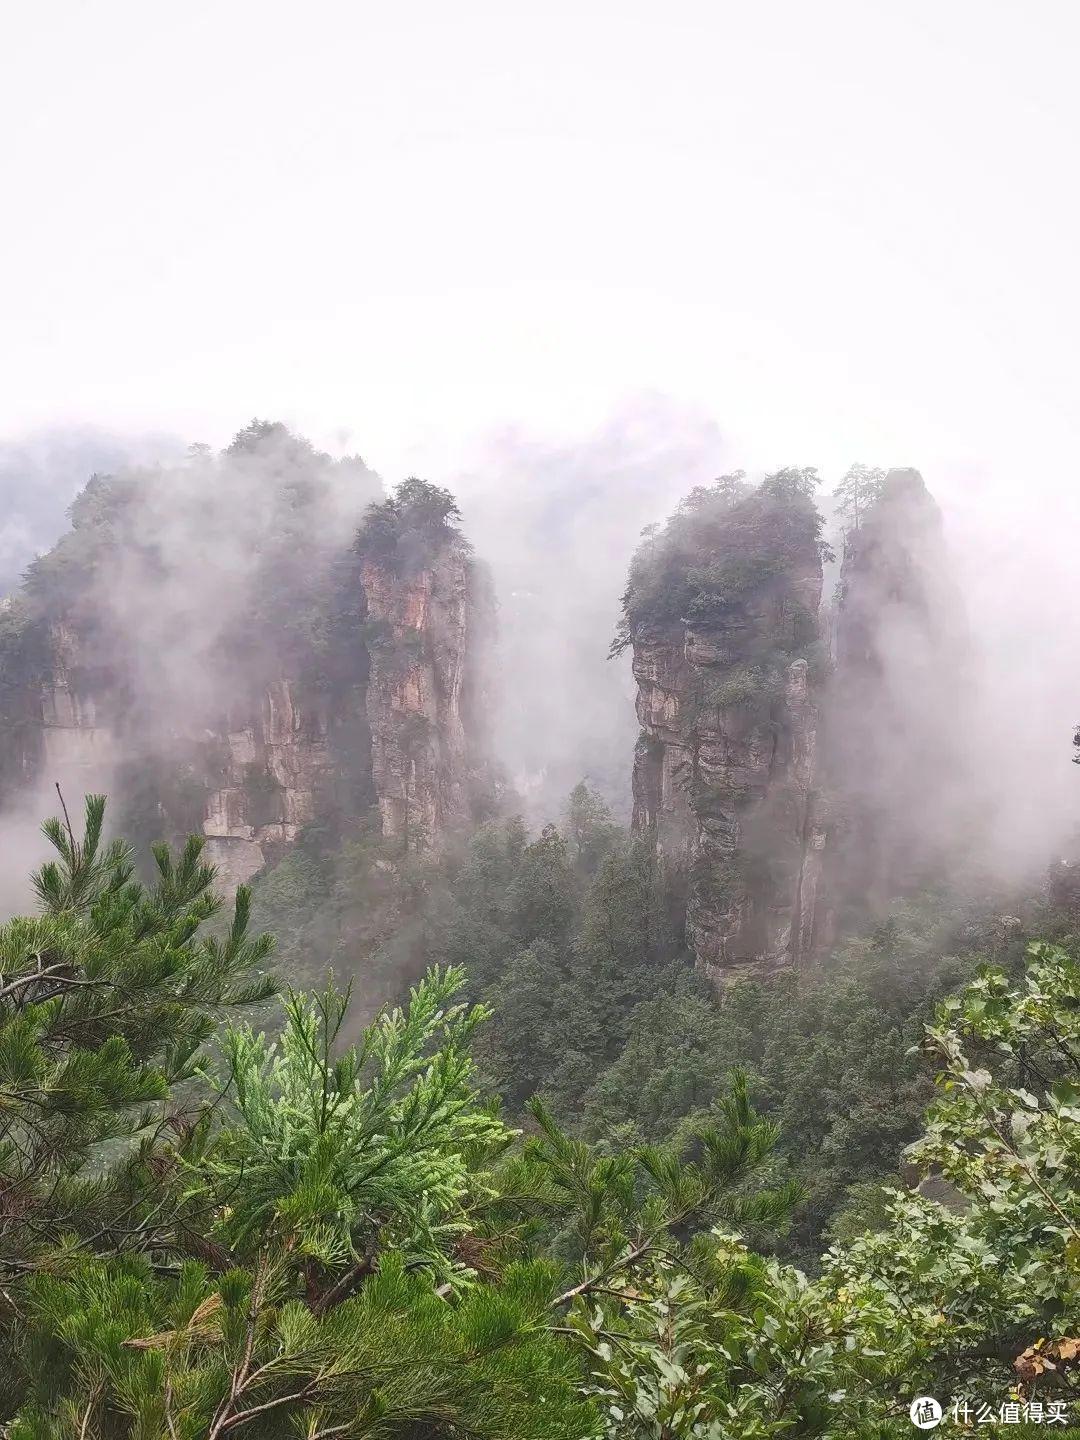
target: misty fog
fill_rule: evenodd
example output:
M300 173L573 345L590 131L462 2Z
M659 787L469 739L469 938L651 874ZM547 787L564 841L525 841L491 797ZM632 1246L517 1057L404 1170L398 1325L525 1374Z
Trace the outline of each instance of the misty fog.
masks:
M630 559L643 527L663 520L687 490L743 463L751 481L761 476L726 440L722 422L697 409L655 396L625 407L591 431L552 440L525 426L506 426L477 437L464 464L438 478L460 496L465 533L494 577L498 612L492 725L497 756L533 825L559 816L570 788L583 777L598 789L619 819L628 819L630 770L637 727L628 658L606 658ZM1080 802L1068 741L1076 719L1075 678L1080 671L1080 638L1073 577L1080 499L1039 476L994 484L959 471L923 475L943 514L948 574L930 580L956 589L968 636L965 674L946 673L936 696L904 669L911 657L897 643L892 683L911 715L907 746L917 750L917 734L938 734L955 758L938 788L937 818L913 817L1000 874L1027 877L1076 841ZM282 521L280 477L266 460L195 453L177 464L175 443L160 442L161 463L139 470L128 545L101 578L100 607L139 681L133 702L160 736L196 733L237 679L214 668L217 643L252 601L252 586L276 583L260 567L265 540ZM3 541L11 564L47 547L61 532L60 506L90 471L145 459L153 441L57 429L8 443L5 463L16 502ZM346 546L380 482L358 462L327 460L307 556L312 566ZM25 869L29 839L57 776L47 776L29 811L4 830L3 849ZM820 502L827 516L837 474L823 473ZM100 754L92 783L108 789L110 757ZM829 608L837 566L830 566L822 596ZM839 553L843 540L832 517L828 533ZM895 762L902 781L905 750Z
M722 428L705 413L659 397L625 408L579 440L551 440L524 427L506 427L477 443L474 462L446 480L460 494L466 531L494 575L499 613L495 736L500 758L534 823L558 819L570 790L582 777L599 790L617 815L629 819L631 766L637 730L629 657L607 659L631 556L644 526L662 521L688 488L710 481L727 464Z
M65 525L65 513L72 499L94 472L109 473L128 466L153 462L182 455L184 447L179 441L163 436L113 433L96 426L69 424L41 428L0 440L0 500L0 596L16 587L27 564L56 540Z

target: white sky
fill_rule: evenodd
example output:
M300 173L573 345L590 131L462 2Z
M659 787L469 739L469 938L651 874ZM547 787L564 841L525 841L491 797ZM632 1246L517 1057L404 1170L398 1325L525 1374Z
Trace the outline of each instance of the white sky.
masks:
M1052 0L853 0L484 3L449 0L183 0L7 0L0 29L0 434L72 419L222 442L252 414L286 418L325 444L349 440L391 481L415 465L436 476L475 434L511 421L551 435L593 425L637 392L659 392L714 416L747 466L813 462L832 473L852 460L917 464L938 485L1052 469L1071 485L1077 456L1078 200L1080 5Z
M1076 779L1066 742L1080 712L1078 337L1080 333L1080 3L1072 0L547 0L0 0L0 438L71 421L221 444L253 415L283 419L328 448L355 447L391 484L412 471L454 484L486 472L494 527L518 521L513 460L600 433L614 414L647 456L652 426L675 456L717 427L730 465L817 464L831 483L851 461L917 465L945 507L962 584L987 657L986 722L973 738L1021 848L1044 843L1051 811L1075 824ZM617 597L628 554L595 535L600 588Z

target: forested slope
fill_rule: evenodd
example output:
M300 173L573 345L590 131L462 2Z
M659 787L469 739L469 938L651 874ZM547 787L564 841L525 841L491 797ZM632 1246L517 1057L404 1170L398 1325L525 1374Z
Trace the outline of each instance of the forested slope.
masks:
M286 993L280 1046L226 1017L267 998L269 942L249 937L249 894L242 886L223 939L202 933L217 906L197 839L177 858L158 848L154 886L139 885L124 845L102 843L103 804L89 801L84 832L50 823L57 858L35 876L40 913L0 928L0 1111L2 1404L12 1438L224 1435L597 1440L789 1435L849 1437L907 1435L912 1394L942 1395L973 1423L1066 1421L1078 1352L1076 1190L1080 965L1065 947L1031 944L1022 978L990 965L938 1011L920 1046L941 1081L911 1158L949 1185L950 1205L903 1189L883 1198L875 1233L834 1246L814 1281L746 1246L785 1229L801 1189L774 1173L779 1126L754 1114L747 1077L736 1069L670 1139L642 1146L612 1134L600 1145L570 1136L541 1101L532 1102L524 1140L483 1097L470 1053L492 1016L460 1000L464 973L434 968L352 1048L338 1043L348 1001L333 990ZM524 863L518 917L556 919L542 868Z

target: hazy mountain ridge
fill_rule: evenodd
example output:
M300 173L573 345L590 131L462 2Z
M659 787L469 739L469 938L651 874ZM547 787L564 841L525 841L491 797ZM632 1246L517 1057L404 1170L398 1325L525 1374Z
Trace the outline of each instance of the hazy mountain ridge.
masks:
M22 592L6 606L0 640L0 697L6 726L0 764L7 816L43 807L42 792L57 782L75 805L88 790L112 794L114 823L139 842L201 831L227 885L244 880L293 842L306 824L353 821L373 806L390 840L408 849L428 848L448 826L464 823L486 780L469 726L482 724L473 628L489 625L490 598L444 493L413 480L385 501L379 480L357 459L334 461L277 425L254 422L218 457L197 447L184 464L93 478L71 507L71 530L30 568Z

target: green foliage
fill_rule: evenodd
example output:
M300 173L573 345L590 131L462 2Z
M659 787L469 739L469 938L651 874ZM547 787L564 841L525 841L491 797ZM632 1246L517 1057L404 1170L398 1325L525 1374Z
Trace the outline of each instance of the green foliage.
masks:
M484 990L486 1002L494 1008L499 1020L486 1037L481 1037L479 1054L489 1081L513 1113L519 1113L529 1099L544 1087L558 1086L560 1076L567 1063L565 1016L556 1012L551 999L569 987L570 979L563 968L560 953L544 940L537 940L511 958L499 979Z
M458 1436L594 1440L601 1433L598 1407L615 1378L604 1366L608 1328L640 1329L647 1286L657 1271L699 1269L708 1247L678 1237L727 1216L782 1222L793 1198L791 1191L754 1191L751 1183L776 1137L753 1116L739 1081L722 1124L697 1135L695 1157L657 1148L611 1160L568 1138L538 1105L538 1134L484 1187L473 1241L484 1258L484 1276L439 1288L387 1238L347 1273L351 1284L315 1296L297 1294L288 1276L298 1261L289 1246L249 1268L233 1266L214 1273L205 1265L187 1262L173 1279L161 1279L139 1258L89 1262L70 1277L41 1276L32 1286L29 1308L36 1381L12 1433L19 1435L135 1435L149 1425L185 1436L224 1435L258 1420L260 1435L285 1435L294 1416L311 1436L341 1426L357 1436ZM560 1228L562 1259L543 1258L545 1231L520 1221L539 1212ZM644 1336L634 1387L645 1391L658 1369ZM749 1284L728 1284L730 1300L749 1298Z
M933 1089L926 1062L913 1050L937 1002L973 973L986 948L1014 969L1023 959L1022 929L1002 938L974 904L950 906L943 895L929 894L903 906L866 935L848 940L821 970L777 975L765 983L741 982L718 998L699 977L683 972L665 976L657 994L628 1015L625 1046L573 1107L588 1135L644 1142L670 1134L688 1120L708 1113L734 1064L748 1068L762 1112L781 1124L778 1152L806 1192L782 1250L810 1267L816 1265L824 1234L834 1228L852 1206L877 1212L876 1187L895 1177L903 1148L917 1137ZM734 899L741 884L741 868L710 868L723 896Z
M686 972L673 989L643 1003L633 1012L626 1043L613 1063L594 1084L586 1097L584 1119L586 1133L596 1138L615 1135L639 1144L672 1134L685 1120L703 1118L724 1089L733 1060L730 1032L710 990L699 977Z
M468 1189L467 1154L503 1143L507 1135L499 1121L470 1105L472 1066L467 1042L486 1011L449 1003L465 981L460 971L432 971L412 992L408 1007L382 1015L368 1030L360 1047L334 1056L348 999L331 988L310 998L293 991L285 1001L286 1024L278 1051L249 1029L227 1031L224 1046L239 1121L210 1153L197 1179L200 1191L207 1183L229 1211L219 1237L237 1257L276 1242L306 1274L309 1292L318 1273L331 1290L351 1268L368 1265L376 1247L389 1243L400 1249L411 1269L422 1264L442 1281L461 1280L451 1250L462 1223ZM236 1174L244 1174L244 1185L233 1195Z
M753 487L747 483L744 471L739 470L719 476L710 486L694 486L679 504L678 511L686 513L694 513L710 509L718 504L728 509L732 509L751 494Z
M634 1007L666 983L670 963L687 964L669 916L669 899L648 846L632 843L588 786L580 785L570 797L565 834L552 825L530 842L519 819L488 822L435 856L392 861L375 835L337 846L320 846L308 835L254 885L256 913L277 932L282 966L312 985L323 985L328 965L361 977L359 999L365 1004L398 997L401 987L434 966L467 967L469 995L497 1012L477 1037L477 1053L485 1080L517 1115L539 1087L551 1097L561 1115L574 1115L598 1072L618 1055Z
M776 1415L758 1386L751 1397L742 1393L754 1377L747 1339L762 1299L764 1267L739 1246L730 1226L783 1226L798 1195L793 1185L764 1190L758 1182L776 1139L776 1128L758 1119L749 1107L745 1078L737 1073L713 1124L699 1124L681 1144L645 1147L608 1156L562 1134L542 1106L534 1106L542 1137L526 1148L525 1167L539 1159L546 1165L553 1188L574 1201L574 1223L564 1230L560 1245L583 1275L561 1298L571 1303L566 1326L584 1348L589 1374L585 1389L602 1403L605 1436L631 1440L669 1436L718 1436L730 1433L777 1434L784 1428L784 1408ZM755 1408L762 1430L723 1429Z
M915 1387L995 1399L1019 1381L1046 1398L1072 1394L1080 1324L1078 1158L1080 1107L1080 963L1062 947L1036 942L1029 947L1029 969L1018 986L1000 968L984 967L962 996L946 1000L927 1029L923 1046L942 1065L937 1078L940 1097L929 1110L925 1134L909 1151L911 1161L952 1190L947 1204L920 1194L894 1192L886 1227L844 1249L830 1252L822 1285L849 1306L854 1327L875 1331Z
M598 1070L618 1056L634 1008L662 985L675 946L667 934L664 897L654 858L646 845L621 843L606 855L587 888L572 874L567 844L550 826L538 842L522 851L520 871L511 888L505 938L495 942L504 955L503 969L480 994L495 1010L495 1018L480 1051L484 1066L511 1108L516 1110L538 1088L543 1088L561 1115L573 1115Z
M734 1065L750 1070L759 1107L782 1126L777 1155L807 1192L782 1245L784 1254L814 1269L826 1235L856 1223L854 1211L880 1216L879 1187L895 1178L904 1146L916 1138L932 1089L926 1064L910 1052L938 1000L964 981L987 950L1015 969L1022 957L1023 934L1046 922L1037 909L1021 927L1000 932L983 896L961 903L934 892L902 906L865 934L847 941L824 968L736 986L719 997L694 971L681 942L681 910L646 848L630 842L586 788L572 796L565 833L552 828L530 842L520 821L492 821L435 858L391 871L374 837L325 855L304 840L255 886L257 914L278 932L284 966L321 986L328 965L358 976L362 1001L395 996L402 976L418 977L431 965L467 967L469 997L495 1012L476 1035L475 1052L483 1082L517 1118L541 1091L563 1122L597 1142L653 1143L711 1112ZM746 882L745 861L707 867L720 899L736 900Z
M219 781L223 757L209 744L186 746L175 739L169 747L142 753L132 751L125 755L115 769L117 831L127 837L135 856L148 857L155 843L181 844L185 836L201 829L208 791Z
M303 465L317 454L314 447L304 438L293 435L283 423L254 418L234 436L225 453L236 458L272 456L281 468Z
M310 1435L347 1423L351 1433L376 1437L424 1434L582 1439L592 1431L591 1408L577 1396L578 1369L564 1341L551 1334L549 1308L561 1277L558 1267L524 1254L482 1288L465 1246L471 1210L492 1200L488 1168L511 1136L472 1092L468 1039L486 1012L454 1003L460 972L432 972L414 991L408 1006L378 1018L357 1050L339 1048L346 997L289 995L284 1035L277 1049L245 1027L224 1032L225 1078L201 1105L191 1086L210 1077L211 1014L266 995L269 983L255 973L270 943L246 939L249 896L241 889L228 935L198 940L195 932L218 908L195 840L177 860L158 849L159 884L148 892L132 880L128 848L102 845L103 801L94 798L79 842L60 821L45 827L59 855L34 878L46 914L0 930L0 1161L3 1166L4 1380L13 1436L106 1436L288 1434L299 1416Z
M874 1360L844 1350L841 1309L832 1306L796 1271L753 1255L736 1237L719 1230L696 1241L686 1266L660 1257L646 1275L636 1277L636 1288L616 1328L598 1306L580 1326L581 1338L593 1358L591 1392L604 1402L607 1440L757 1440L782 1435L866 1438L878 1434L866 1397L879 1378Z
M450 490L410 476L399 485L387 500L370 506L356 543L358 554L375 556L391 569L412 572L429 562L434 550L451 538L463 544L456 522L460 520L460 511Z
M183 1249L190 1208L180 1196L162 1194L161 1178L200 1137L199 1106L185 1106L171 1090L197 1082L217 1017L230 1008L264 999L272 983L258 972L270 949L269 938L248 939L249 894L238 891L232 924L223 937L199 936L199 928L220 906L209 890L213 871L200 860L201 843L193 838L175 859L163 846L155 851L157 882L149 889L133 879L130 851L119 841L103 844L104 799L93 795L87 801L84 833L78 841L65 821L51 820L43 827L59 858L44 864L32 879L43 910L37 917L13 919L0 929L0 1194L0 1275L15 1306L26 1279L100 1250ZM13 1351L18 1335L8 1318L0 1335L0 1370L19 1371Z
M39 1282L34 1294L33 1321L40 1334L55 1334L47 1377L11 1429L19 1440L46 1437L130 1437L162 1434L204 1440L240 1433L268 1438L344 1434L369 1439L472 1436L480 1440L585 1440L593 1428L589 1407L575 1395L577 1369L571 1350L549 1333L547 1307L555 1284L551 1266L525 1263L510 1270L500 1286L477 1288L450 1305L436 1293L428 1280L391 1253L359 1292L320 1312L290 1295L275 1271L228 1271L215 1278L189 1265L174 1284L156 1280L147 1267L126 1262L84 1271L74 1283Z
M622 841L593 796L577 791L568 842L552 828L530 845L519 824L489 825L453 861L440 901L458 912L452 945L482 936L486 994L506 1003L501 1032L487 1005L465 1002L462 971L435 967L348 1046L347 993L288 994L276 1045L245 1024L214 1033L218 1013L268 992L258 972L269 943L247 939L249 896L241 890L228 934L200 937L216 906L196 841L175 858L159 847L155 888L133 881L128 847L103 844L103 801L91 800L80 840L59 820L45 827L59 857L34 877L44 913L0 929L0 1264L3 1268L3 1404L12 1440L135 1440L139 1437L352 1436L368 1440L765 1440L788 1435L854 1440L911 1433L906 1408L914 1392L998 1403L1011 1387L1048 1403L1069 1397L1079 1354L1080 963L1065 946L1035 943L1018 982L1014 926L962 995L920 1015L967 967L937 958L945 933L908 909L850 947L828 974L730 990L721 1003L690 970L660 961L667 944L650 857ZM755 1241L773 1245L825 1177L825 1192L847 1203L818 1279L752 1251ZM925 1193L881 1186L929 1089L919 1057L938 1061L937 1098L907 1159L930 1175ZM487 1028L489 1066L527 1118L522 1140L484 1096L471 1048ZM598 1067L577 1134L529 1089L545 1088L571 1118Z
M613 821L608 807L584 780L572 789L568 800L566 816L566 833L571 863L579 877L589 878L593 877L605 858L621 843L621 831Z
M278 964L296 986L323 990L332 972L362 979L354 1016L362 1005L366 1019L385 1001L398 1001L409 982L424 972L423 958L414 963L391 944L396 939L405 945L401 916L404 876L378 830L377 816L371 814L339 824L329 807L327 824L308 826L279 859L252 880L253 910L259 924L275 933Z
M771 474L763 480L761 489L765 494L781 500L812 500L821 481L815 467L787 467Z
M81 842L56 821L47 826L60 858L36 877L49 919L103 929L127 964L122 987L153 986L168 956L170 986L188 1001L159 1016L144 994L137 1043L168 1060L154 1068L113 1013L92 1015L121 1028L99 1045L58 1049L33 1010L51 1006L59 976L70 990L68 1028L97 988L40 957L25 975L4 966L2 999L15 1010L0 1032L7 1111L36 1107L32 1124L8 1126L5 1165L31 1154L39 1130L50 1142L31 1167L46 1197L32 1221L24 1203L7 1214L19 1325L10 1329L12 1436L92 1437L265 1435L345 1433L362 1436L595 1439L600 1420L576 1340L592 1306L681 1248L705 1224L782 1222L794 1195L753 1185L776 1139L775 1128L753 1116L739 1078L719 1120L680 1144L610 1159L566 1135L539 1102L533 1108L539 1133L512 1156L513 1135L476 1093L469 1042L488 1011L456 1002L465 978L458 970L433 970L414 988L408 1005L378 1017L355 1049L341 1046L347 995L287 996L284 1032L276 1048L246 1026L226 1029L217 1102L177 1119L170 1087L209 1077L207 1020L194 1003L224 1005L265 993L265 982L245 980L267 947L246 940L248 897L242 890L228 937L195 942L195 931L215 908L194 841L178 862L159 850L159 890L148 894L132 881L126 846L101 847L103 803L93 801ZM552 924L543 871L562 857L551 836L515 852L522 865L520 915L527 926ZM603 908L586 913L586 943L620 943ZM23 953L25 920L3 938ZM107 1161L101 1142L129 1144ZM101 965L87 963L89 975L107 984Z
M115 554L118 541L124 532L125 521L133 500L144 477L140 471L122 476L92 476L70 507L71 530L60 538L52 550L34 560L25 573L24 598L30 614L35 617L65 615L85 599L98 568Z
M741 665L725 671L707 672L703 673L701 702L704 707L720 709L739 708L747 709L767 703L782 694L782 685L775 671L769 672L759 665Z
M698 1236L692 1268L672 1264L624 1289L618 1325L597 1307L580 1332L593 1356L594 1393L604 1398L611 1437L825 1435L837 1437L908 1434L907 1405L920 1392L967 1404L972 1421L985 1405L995 1417L1010 1394L1018 1415L1029 1400L1044 1414L1068 1414L1080 1355L1077 1271L1077 1166L1080 1028L1080 964L1062 947L1037 943L1029 947L1029 972L1019 986L1000 968L984 967L961 998L946 1000L925 1032L923 1048L942 1065L925 1133L910 1149L910 1159L951 1190L945 1202L898 1189L876 1210L874 1231L830 1250L821 1280L808 1282L795 1270L753 1257L740 1243Z
M683 720L690 725L706 710L739 707L767 715L782 694L788 667L795 658L819 659L817 619L801 599L803 580L820 572L822 522L813 502L817 472L806 469L777 471L751 491L739 477L724 477L712 487L698 487L685 498L663 529L648 531L633 559L612 654L618 654L640 637L675 623L700 633L715 650L715 660L695 666L701 690L684 697Z
M32 614L24 599L17 597L9 599L0 599L0 719L3 723L8 747L15 749L32 716L27 713L26 698L43 679L48 658L42 624Z

